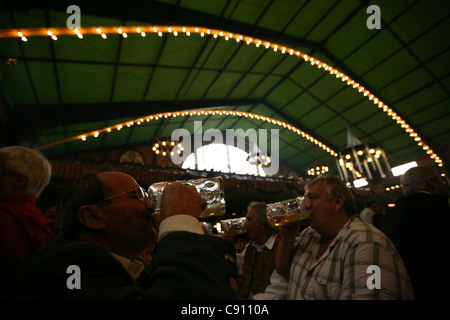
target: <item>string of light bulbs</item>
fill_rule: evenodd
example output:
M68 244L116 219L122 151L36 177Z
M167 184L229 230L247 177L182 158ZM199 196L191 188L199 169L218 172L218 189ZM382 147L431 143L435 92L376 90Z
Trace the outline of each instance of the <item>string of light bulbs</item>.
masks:
M135 125L140 125L144 123L161 119L174 118L181 116L203 116L207 115L214 116L235 116L249 118L258 120L273 124L287 129L297 134L315 144L336 158L339 154L320 141L310 135L291 125L279 120L247 112L227 110L222 110L210 109L212 110L184 111L160 113L138 118L96 130L88 132L54 142L37 148L39 150L43 150L62 144L77 140L86 141L91 137L97 138L102 133L109 133L115 130L119 131L126 127L129 128Z
M201 27L189 26L168 26L160 25L156 26L96 26L84 27L77 29L70 29L65 27L45 28L11 29L0 30L0 38L18 38L27 43L29 37L46 36L55 41L62 35L74 35L81 39L86 35L98 34L101 38L106 39L108 34L119 34L126 39L130 33L140 34L143 38L150 34L156 34L160 37L167 33L176 36L183 34L187 36L194 34L198 34L202 37L207 36L219 37L228 40L234 39L237 42L245 41L247 45L253 44L257 47L261 46L274 51L299 57L310 63L317 68L325 70L356 90L376 105L394 121L403 128L416 143L420 147L441 167L443 166L443 161L401 117L372 93L347 75L335 68L307 54L286 46L272 42L222 30Z

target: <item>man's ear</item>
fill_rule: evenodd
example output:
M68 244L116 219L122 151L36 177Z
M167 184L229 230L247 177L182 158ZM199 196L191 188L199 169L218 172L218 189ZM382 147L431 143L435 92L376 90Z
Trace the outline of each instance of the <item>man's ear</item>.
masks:
M85 205L80 208L77 213L77 217L80 222L87 228L89 229L100 230L105 228L106 224L103 218L101 209L98 206L94 205Z
M336 197L335 198L336 203L335 207L336 211L338 211L342 209L344 205L345 202L344 197L340 196Z
M28 178L26 176L19 174L18 174L14 176L13 188L17 190L24 190L24 189L28 182Z

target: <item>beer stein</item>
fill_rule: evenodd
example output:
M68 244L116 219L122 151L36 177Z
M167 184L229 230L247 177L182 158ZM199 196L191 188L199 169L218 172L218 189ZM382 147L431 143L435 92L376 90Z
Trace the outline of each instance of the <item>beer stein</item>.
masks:
M267 204L267 209L266 213L269 221L272 225L276 227L289 223L302 220L308 218L309 214L305 212L303 202L304 196L300 196L295 198L274 203Z
M225 214L226 212L224 189L222 177L213 177L211 178L204 178L171 182L160 182L150 185L148 192L149 198L156 203L155 213L159 213L161 208L161 203L164 187L169 183L175 183L175 182L183 184L187 186L194 186L202 197L206 200L207 206L200 216L200 217L221 216Z
M244 225L246 221L246 217L239 217L241 218L236 218L221 220L220 222L222 233L224 233L228 235L233 235L247 232L246 227L245 229Z

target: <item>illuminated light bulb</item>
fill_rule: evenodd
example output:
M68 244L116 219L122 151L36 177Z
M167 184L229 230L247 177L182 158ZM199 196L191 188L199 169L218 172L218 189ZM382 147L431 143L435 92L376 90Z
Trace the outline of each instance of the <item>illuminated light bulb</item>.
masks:
M156 33L157 32L157 28L155 27L153 27L153 31Z
M117 30L119 34L123 34L121 33L123 32L121 28L118 28Z
M158 33L158 36L162 37L162 32L160 30Z
M18 32L18 36L21 37L23 37L23 33L22 32Z
M51 30L48 30L47 33L49 36L52 36L53 34Z
M107 132L111 132L111 128L107 128Z
M205 32L201 32L200 36L201 34L201 37L204 37L205 34L203 33Z
M127 38L127 33L123 33L122 36L125 38Z
M52 40L57 40L57 39L56 35L53 35L51 36Z
M270 47L270 43L268 42L267 41L265 48L268 49Z
M213 34L213 37L216 38L217 38L217 34Z
M168 32L172 32L172 28L169 27L168 30Z
M100 28L97 28L96 30L98 34L102 34L102 32Z
M179 32L175 31L173 32L174 36L177 36L179 34L177 33Z
M197 28L195 28L195 32L198 33L199 31L199 29Z
M140 33L142 37L145 37L146 35L146 33L142 31L141 33Z
M104 33L102 33L101 36L104 40L105 39L107 38L107 35Z
M86 141L86 137L87 136L83 135L81 136L81 140Z
M186 28L184 26L182 29L182 32L186 32Z
M210 34L211 33L210 29L207 29L207 34Z
M138 26L136 29L137 34L138 33L142 32L141 31L141 30Z
M94 137L98 137L99 136L99 132L95 132L94 135Z
M27 42L27 38L24 36L22 36L21 39L22 41Z

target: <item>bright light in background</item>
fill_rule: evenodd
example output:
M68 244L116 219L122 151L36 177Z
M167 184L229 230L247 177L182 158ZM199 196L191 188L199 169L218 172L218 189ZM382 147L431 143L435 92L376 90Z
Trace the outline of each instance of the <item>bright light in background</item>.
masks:
M355 187L355 188L364 187L362 186L367 186L368 184L367 180L363 178L359 179L357 179L353 181L353 183Z
M197 167L195 166L196 158L193 153L189 155L183 163L182 168L187 169L207 170L207 171L211 170L223 172L229 172L239 174L249 174L253 175L266 176L265 172L261 169L254 165L250 165L247 161L248 153L236 147L230 145L213 143L199 148L197 150Z
M417 162L413 161L405 164L394 167L391 168L391 171L394 176L398 176L402 175L409 169L415 167L417 167Z

